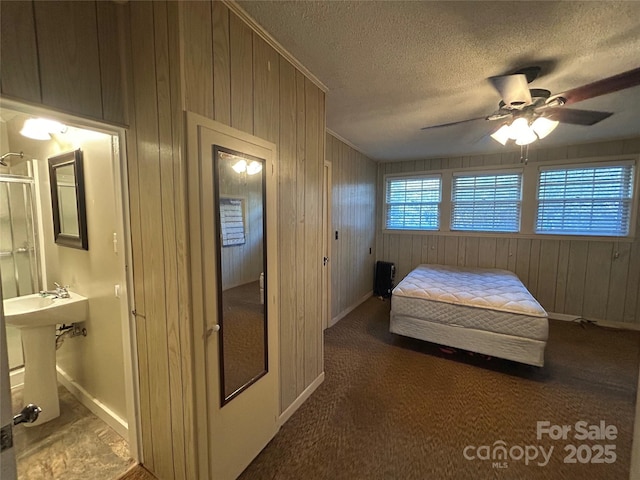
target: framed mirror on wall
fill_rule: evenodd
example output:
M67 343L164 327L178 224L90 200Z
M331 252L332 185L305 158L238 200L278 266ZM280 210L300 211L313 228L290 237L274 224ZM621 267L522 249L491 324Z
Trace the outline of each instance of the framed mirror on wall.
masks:
M219 323L220 327L219 340L221 405L225 405L268 372L267 312L264 305L265 292L267 288L266 261L266 232L264 159L219 146L214 144L213 150L214 162L215 208L218 237L217 245L219 289L218 294Z
M86 210L82 151L78 149L71 152L64 153L48 159L52 206L52 211L54 230L54 239L56 244L79 249L88 250L88 244Z

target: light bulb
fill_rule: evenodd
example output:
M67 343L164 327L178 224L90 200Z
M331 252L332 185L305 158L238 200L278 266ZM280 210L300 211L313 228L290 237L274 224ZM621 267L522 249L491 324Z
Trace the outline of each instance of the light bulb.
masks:
M558 125L560 121L551 120L547 118L543 117L538 117L533 123L531 127L536 134L541 139L545 137L553 131Z
M247 174L249 175L253 175L258 173L262 170L262 166L260 162L256 161L252 161L247 167Z
M534 132L527 125L527 129L520 132L518 138L517 138L515 143L518 145L527 145L533 142L538 138Z
M510 136L510 129L508 125L504 124L496 131L490 135L493 139L497 141L503 145L506 145L506 142L509 140Z
M240 174L241 173L245 172L247 169L247 165L246 160L242 159L236 163L232 166L233 170Z
M22 135L28 138L39 140L49 140L51 137L50 133L65 133L67 129L67 126L61 123L55 121L42 118L31 118L26 120L20 133Z
M509 138L516 140L526 135L531 131L529 127L527 119L523 117L519 117L514 120L510 125Z

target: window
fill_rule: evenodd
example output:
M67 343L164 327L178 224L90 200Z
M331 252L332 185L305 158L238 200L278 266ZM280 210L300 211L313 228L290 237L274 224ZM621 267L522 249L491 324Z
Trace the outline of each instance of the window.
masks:
M438 230L439 226L441 191L441 176L427 175L422 176L400 177L386 177L385 206L385 225L387 229L414 230Z
M586 166L566 168L551 167L541 169L538 190L538 211L536 223L536 233L552 234L612 236L628 236L632 208L633 176L633 163L612 165Z
M461 231L519 232L520 225L522 173L503 173L453 174L451 229Z
M222 245L224 247L243 245L245 244L245 236L243 199L237 198L223 198L221 197L219 201Z

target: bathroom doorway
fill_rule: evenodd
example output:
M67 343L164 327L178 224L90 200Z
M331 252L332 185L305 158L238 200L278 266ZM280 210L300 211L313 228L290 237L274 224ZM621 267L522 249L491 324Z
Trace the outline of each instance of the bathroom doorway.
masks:
M124 129L2 100L0 104L0 155L4 155L0 171L0 273L4 300L44 292L55 298L57 285L87 299L86 314L80 322L57 324L51 340L55 345L55 372L61 415L44 423L14 427L14 437L19 479L58 478L116 478L141 458L137 409L137 381L134 320L130 313L133 309L130 266L131 258L124 148ZM14 414L32 400L23 396L25 378L24 337L7 314L8 352ZM59 221L66 222L78 213L74 208L81 195L86 219L86 238L75 247L60 240L52 206L61 208ZM51 189L50 159L72 154L81 159L82 189L59 174L57 186ZM54 120L34 134L28 121L36 119ZM53 202L57 192L62 196Z

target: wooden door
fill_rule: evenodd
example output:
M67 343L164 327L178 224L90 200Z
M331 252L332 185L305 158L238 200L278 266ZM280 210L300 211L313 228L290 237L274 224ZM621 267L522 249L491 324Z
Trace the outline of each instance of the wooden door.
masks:
M278 284L276 200L275 145L200 116L188 114L188 169L189 213L196 364L196 408L201 414L198 438L201 477L219 480L236 478L274 436L279 426Z

